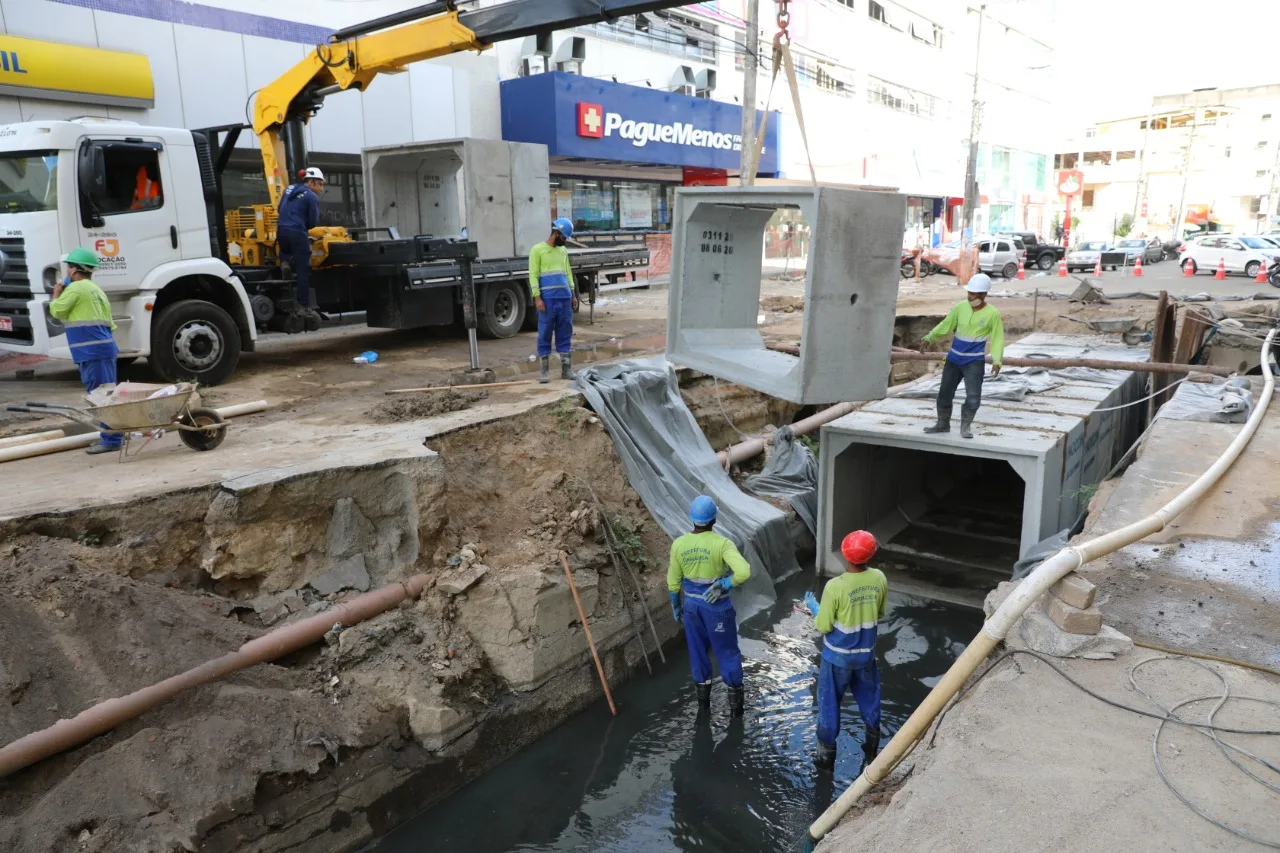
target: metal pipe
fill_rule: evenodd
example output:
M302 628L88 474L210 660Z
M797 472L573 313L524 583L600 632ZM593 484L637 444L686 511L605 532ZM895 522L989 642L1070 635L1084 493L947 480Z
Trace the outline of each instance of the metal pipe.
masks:
M1083 367L1104 370L1125 370L1134 372L1158 374L1186 374L1194 372L1220 376L1231 376L1237 373L1229 368L1201 365L1123 361L1082 358L1005 358L1002 362L1003 366L1056 368ZM946 353L893 352L890 357L892 362L925 362L944 361ZM986 361L991 363L991 356L987 355Z
M1268 353L1277 330L1270 330L1262 347L1263 391L1250 417L1227 449L1196 481L1156 512L1125 527L1083 543L1066 547L1034 569L985 623L977 636L903 725L876 759L867 766L855 781L809 828L809 841L815 843L827 834L863 795L887 776L923 736L935 718L1031 605L1040 599L1055 582L1086 564L1164 529L1170 521L1202 497L1238 458L1261 424L1273 395L1275 384Z
M560 559L572 593L578 613L582 622L586 639L590 650L608 703L613 716L618 715L606 677L589 626L589 622L582 604L567 561L567 554L561 550Z
M357 597L332 609L275 630L244 644L237 650L156 684L121 697L109 699L90 707L73 718L60 720L51 727L26 735L0 749L0 778L62 751L81 744L155 707L183 691L212 681L253 665L275 659L318 641L335 625L352 626L391 609L407 598L418 598L432 579L427 575L417 575L402 583L396 583Z

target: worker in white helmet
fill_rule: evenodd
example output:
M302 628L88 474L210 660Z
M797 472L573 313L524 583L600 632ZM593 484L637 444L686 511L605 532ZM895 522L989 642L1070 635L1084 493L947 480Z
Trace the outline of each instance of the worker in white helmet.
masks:
M985 365L985 354L989 342L992 361L992 377L1000 373L1004 348L1004 333L1002 320L999 311L985 301L991 286L991 277L982 273L973 275L966 286L967 298L953 307L942 321L922 339L927 346L949 334L954 336L944 365L937 401L937 422L923 431L932 434L949 432L954 396L959 383L963 380L967 396L962 407L960 434L965 439L973 438L971 426L980 404Z
M312 309L312 295L310 287L311 259L311 243L308 231L319 224L319 199L325 190L325 176L319 168L309 167L300 171L299 180L285 191L279 204L277 238L281 256L292 260L296 286L297 309L310 327L319 328L319 317Z

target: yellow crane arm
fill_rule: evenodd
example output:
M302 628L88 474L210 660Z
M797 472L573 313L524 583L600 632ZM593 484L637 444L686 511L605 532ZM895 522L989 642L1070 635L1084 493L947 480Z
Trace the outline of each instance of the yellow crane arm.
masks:
M393 28L319 46L302 61L258 92L254 107L253 128L260 142L265 176L272 205L276 207L293 176L285 177L286 157L284 129L293 109L305 108L302 122L310 116L312 108L306 106L309 94L316 105L327 93L351 89L364 90L377 74L400 72L411 63L467 50L484 50L489 46L480 42L475 32L459 22L458 11L449 11L429 18Z

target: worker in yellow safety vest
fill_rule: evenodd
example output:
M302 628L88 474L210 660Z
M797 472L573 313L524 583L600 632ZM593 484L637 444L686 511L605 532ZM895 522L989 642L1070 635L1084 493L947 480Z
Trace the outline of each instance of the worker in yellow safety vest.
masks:
M949 433L954 396L960 381L965 383L966 397L962 408L960 435L967 440L973 438L971 426L980 404L985 368L985 352L989 342L992 361L992 377L999 375L1004 349L1004 329L999 311L985 301L991 286L991 278L979 272L966 285L967 299L955 305L941 322L922 339L927 346L949 334L954 336L944 364L937 400L937 423L924 429L925 434Z

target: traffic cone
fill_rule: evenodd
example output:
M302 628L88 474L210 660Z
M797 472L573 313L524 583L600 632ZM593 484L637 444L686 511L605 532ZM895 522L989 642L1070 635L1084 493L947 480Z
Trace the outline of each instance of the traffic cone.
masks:
M1214 280L1225 280L1226 278L1225 264L1224 259L1220 259L1219 266L1214 276Z
M1018 265L1017 280L1025 280L1026 276L1023 262L1020 257L1018 261Z
M1135 257L1135 262L1132 273L1132 277L1142 277L1144 274L1141 254Z
M1259 267L1259 271L1255 277L1255 283L1264 284L1269 283L1268 268L1268 260L1264 258Z
M1096 277L1101 277L1103 273L1102 268L1101 262L1099 257L1094 269L1093 275Z
M1068 277L1067 264L1066 265L1065 257L1060 259L1057 276L1059 277Z
M1193 277L1195 274L1196 268L1194 260L1188 263L1185 259L1182 266L1184 277Z

